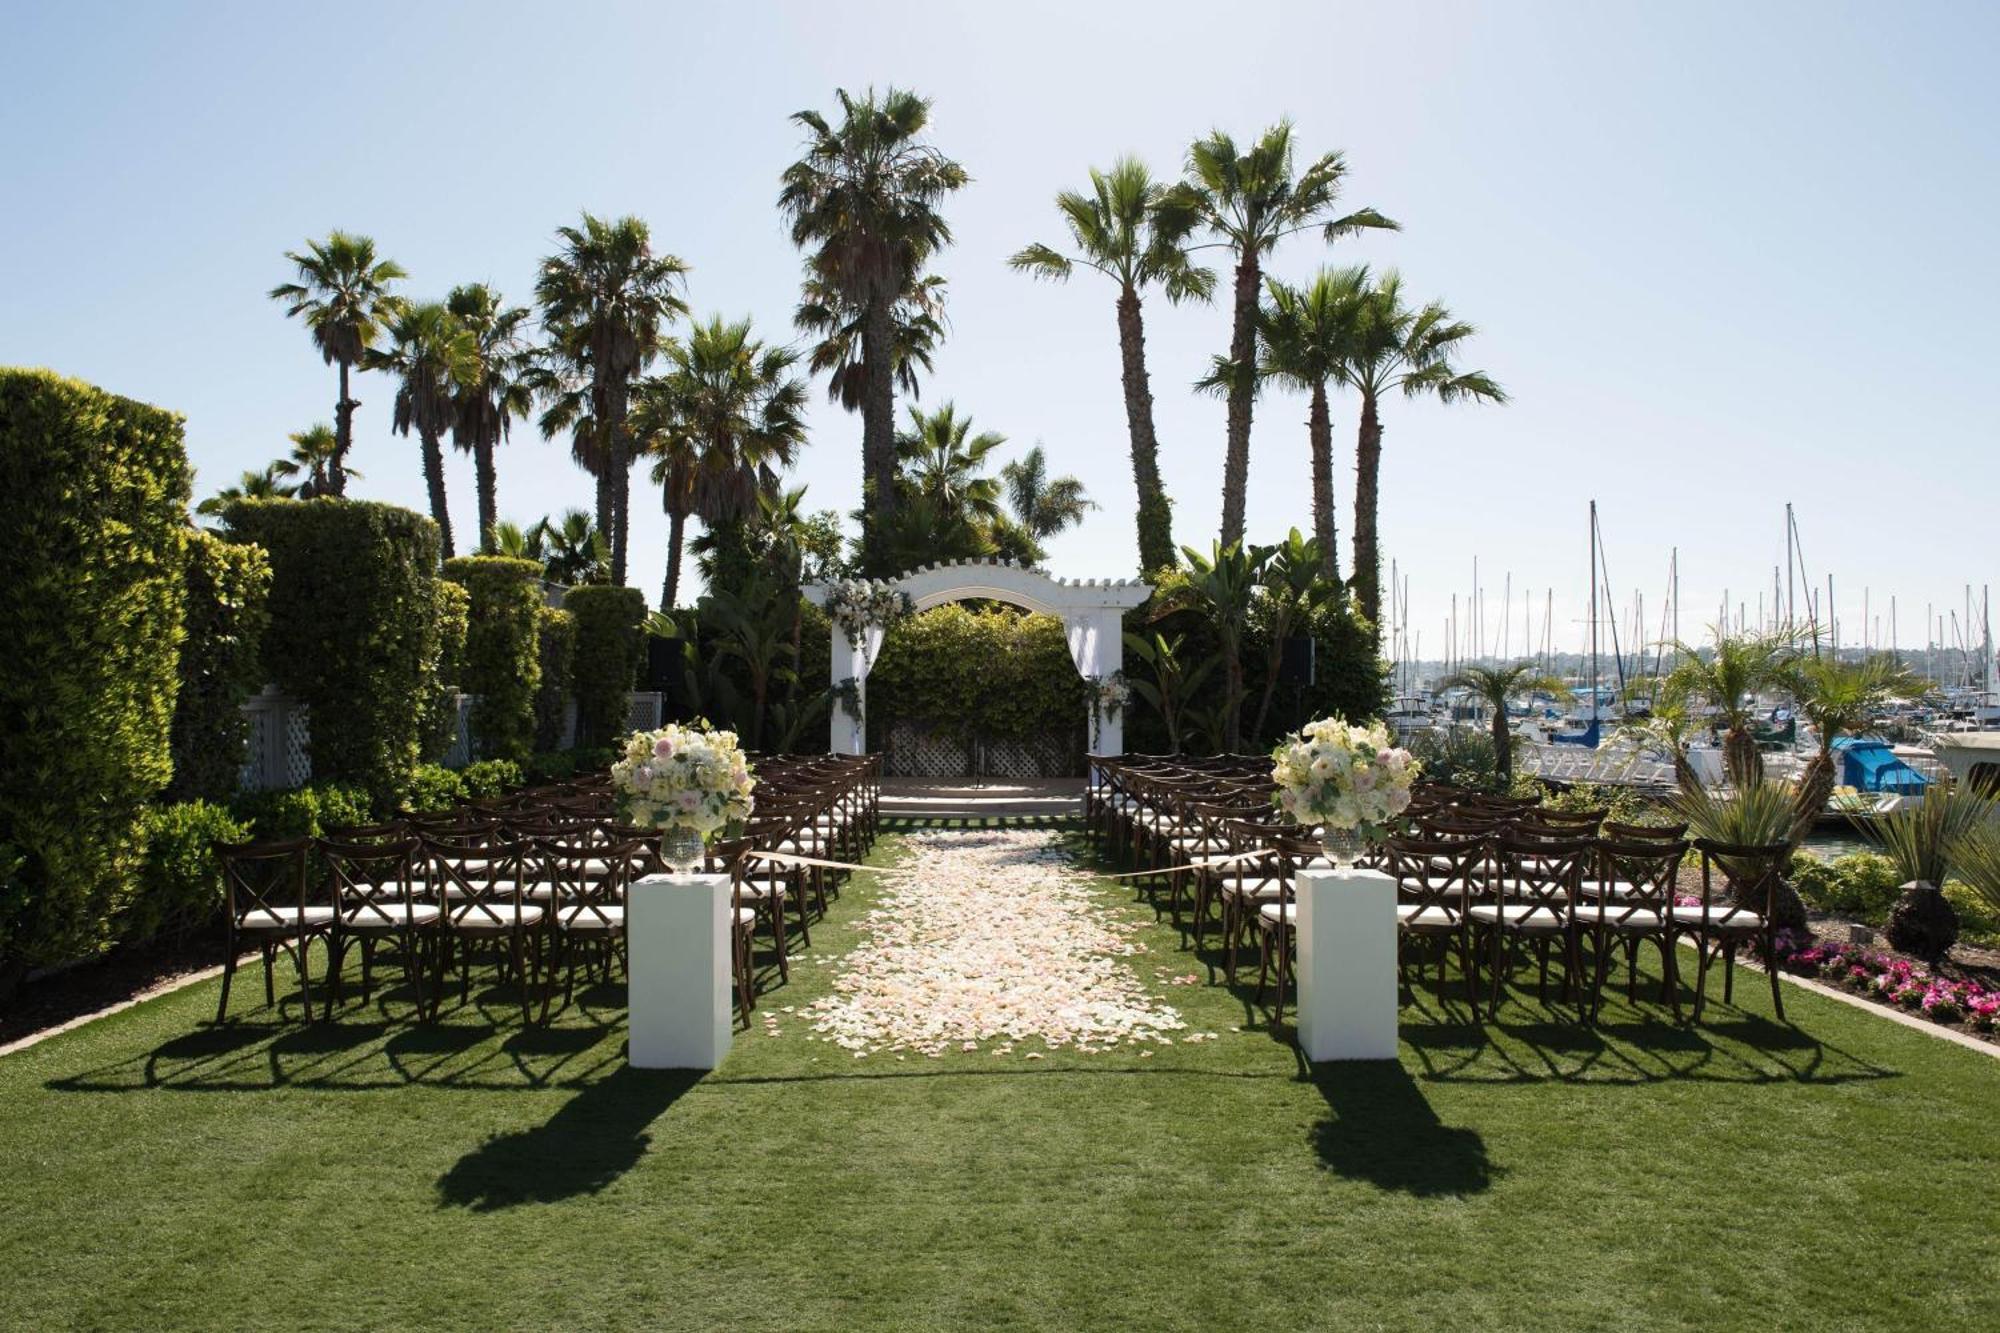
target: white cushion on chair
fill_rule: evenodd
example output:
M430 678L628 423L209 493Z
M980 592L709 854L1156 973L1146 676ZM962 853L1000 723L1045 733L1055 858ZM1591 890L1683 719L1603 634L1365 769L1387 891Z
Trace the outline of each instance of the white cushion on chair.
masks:
M406 924L420 927L434 923L442 913L437 906L429 904L410 904L406 909L401 902L382 904L378 907L364 906L353 908L343 912L341 919L343 926L349 929L402 929Z
M561 909L557 914L556 923L560 929L580 931L612 931L622 929L624 925L624 907L606 903L592 906L580 904Z
M1501 906L1489 904L1476 904L1469 909L1469 917L1483 924L1492 924L1504 917L1506 925L1533 930L1551 930L1563 928L1569 923L1561 909L1537 905L1509 903Z
M531 926L539 922L544 914L542 906L524 904L518 908L510 901L487 901L482 903L465 903L451 909L452 925L462 929L511 929L517 920L521 926Z
M1575 908L1572 913L1573 918L1580 927L1593 928L1600 925L1610 929L1645 930L1658 930L1664 922L1659 913L1646 909L1632 909L1628 911L1620 908L1606 907L1601 919L1595 906Z
M1286 928L1295 927L1297 918L1297 905L1293 903L1272 902L1262 905L1259 910L1259 915L1263 924L1274 927L1282 924Z
M1396 910L1399 924L1403 925L1451 927L1459 924L1459 915L1447 908L1435 905L1421 905L1414 903L1399 903Z
M279 930L295 930L305 927L328 925L333 921L334 911L330 906L308 906L302 909L288 906L265 909L257 909L246 912L238 918L239 929L268 931Z
M1758 914L1742 908L1732 908L1725 904L1712 904L1707 907L1699 906L1676 906L1671 910L1676 923L1702 925L1706 914L1706 923L1709 927L1736 930L1760 930L1763 926L1763 918Z

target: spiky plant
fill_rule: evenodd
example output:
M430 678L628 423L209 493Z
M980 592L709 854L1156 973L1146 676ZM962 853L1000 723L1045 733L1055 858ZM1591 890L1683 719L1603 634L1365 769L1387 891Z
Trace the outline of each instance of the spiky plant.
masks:
M1721 794L1698 786L1683 790L1668 802L1694 839L1742 847L1789 849L1796 795L1794 784L1759 779ZM1766 902L1749 895L1751 890L1762 887L1760 865L1722 856L1717 860L1729 878L1732 897L1738 906L1760 913L1766 910ZM1803 928L1807 922L1804 904L1790 885L1781 880L1771 890L1770 907L1779 928Z
M1499 786L1502 792L1510 788L1512 780L1512 740L1507 706L1514 699L1540 691L1559 693L1567 688L1564 681L1542 672L1533 662L1523 661L1509 665L1467 666L1440 682L1441 689L1464 688L1485 702L1491 712L1491 728Z

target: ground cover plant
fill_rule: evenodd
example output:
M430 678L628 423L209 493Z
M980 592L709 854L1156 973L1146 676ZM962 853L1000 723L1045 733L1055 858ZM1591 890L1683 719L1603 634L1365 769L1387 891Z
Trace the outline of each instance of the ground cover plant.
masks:
M591 987L546 1030L520 1029L509 989L487 989L433 1028L406 1022L410 999L393 987L327 1025L272 1024L248 994L239 1020L215 1030L210 982L0 1059L0 1246L9 1257L0 1325L231 1328L267 1321L273 1269L221 1256L280 1255L290 1320L303 1326L717 1327L1772 1327L1845 1322L1975 1328L2000 1322L2000 1258L1991 1243L2000 1147L1990 1129L2000 1063L1819 996L1793 992L1783 1026L1756 985L1697 1029L1675 1027L1642 985L1636 1007L1613 985L1599 1026L1585 1030L1516 991L1495 1023L1474 1023L1454 987L1418 986L1397 1063L1302 1069L1288 1036L1254 1016L1247 987L1222 987L1123 882L1096 881L1095 900L1137 950L1121 959L1186 1026L1084 1055L1072 1047L855 1053L813 1035L811 1009L829 995L884 882L852 883L712 1076L632 1071L622 1062L622 989ZM884 865L913 854L907 838L888 835L873 854ZM1523 1262L1523 1238L1561 1262Z

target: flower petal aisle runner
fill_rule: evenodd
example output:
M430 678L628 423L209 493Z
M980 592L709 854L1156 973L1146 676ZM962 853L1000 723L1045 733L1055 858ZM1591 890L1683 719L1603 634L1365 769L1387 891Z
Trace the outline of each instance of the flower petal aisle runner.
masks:
M1092 879L1068 862L1057 834L1039 829L910 834L911 857L885 878L877 905L858 922L863 941L835 963L834 994L815 1000L807 1013L815 1032L859 1057L881 1051L932 1054L991 1046L994 1056L1009 1055L1023 1042L1090 1053L1173 1041L1169 1034L1186 1026L1178 1011L1151 998L1129 959L1148 951L1134 936L1143 924L1119 919L1099 900ZM1041 1058L1039 1046L1021 1058Z

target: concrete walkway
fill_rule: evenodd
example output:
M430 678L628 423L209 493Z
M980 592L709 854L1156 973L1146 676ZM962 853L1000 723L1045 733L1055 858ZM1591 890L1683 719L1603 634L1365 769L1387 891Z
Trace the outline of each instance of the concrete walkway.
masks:
M927 819L1020 816L1056 817L1082 814L1083 778L1018 780L1012 779L959 779L943 781L929 779L885 777L880 810L886 816Z

